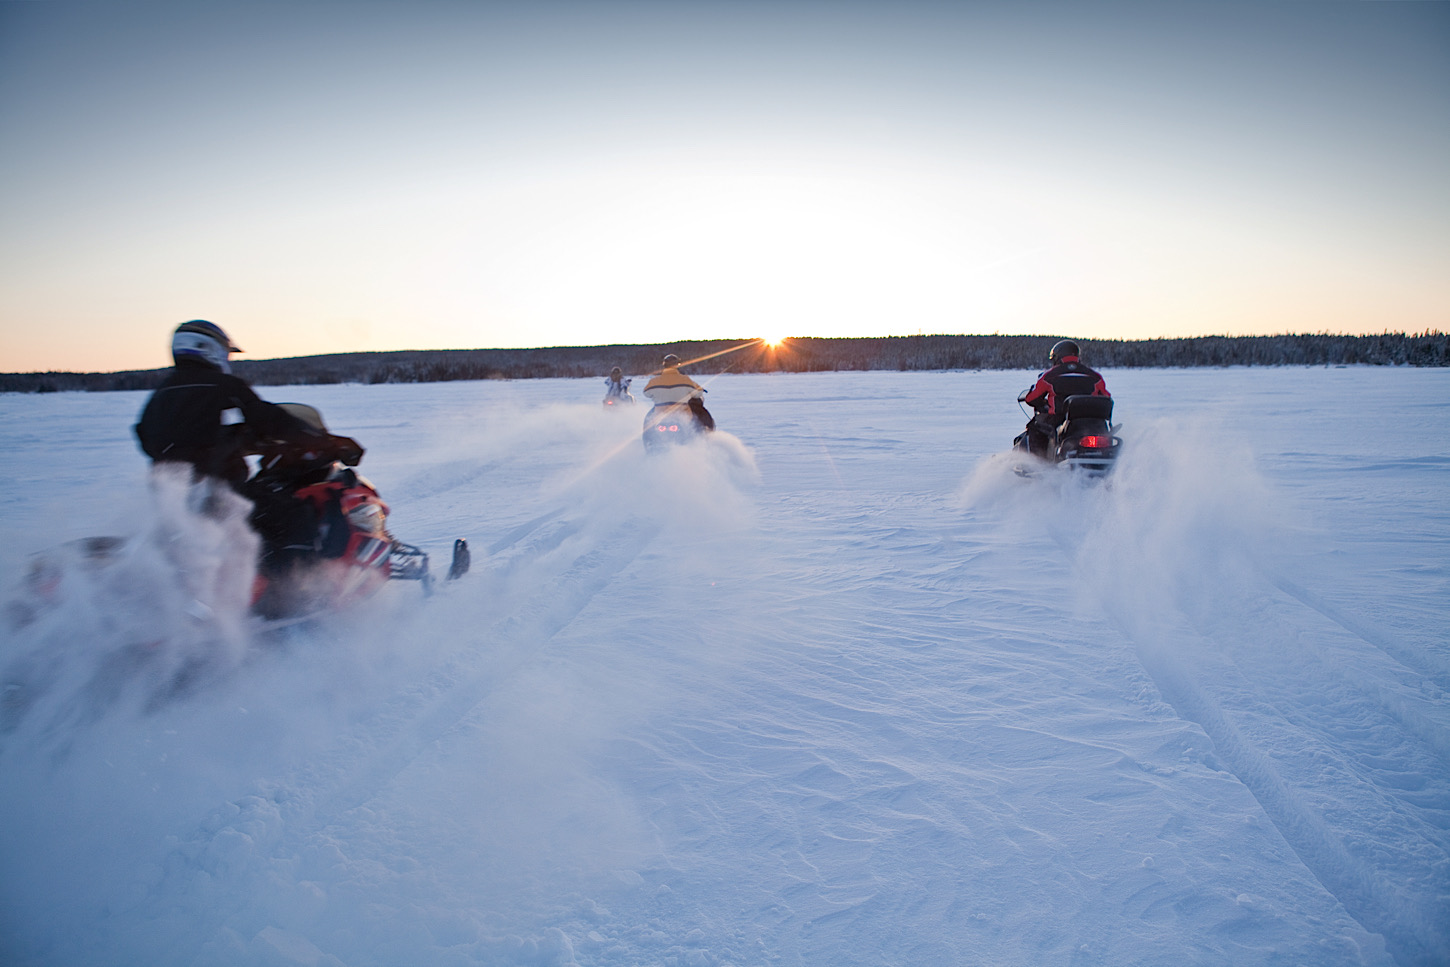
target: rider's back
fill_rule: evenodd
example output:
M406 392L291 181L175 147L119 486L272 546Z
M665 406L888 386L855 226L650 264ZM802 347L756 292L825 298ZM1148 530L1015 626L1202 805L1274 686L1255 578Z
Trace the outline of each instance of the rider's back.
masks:
M1045 403L1047 412L1055 416L1061 415L1064 401L1071 396L1084 395L1110 396L1101 375L1074 358L1057 364L1041 374L1030 398L1042 399Z
M656 406L684 403L703 392L702 387L689 377L679 372L678 368L668 368L650 379L642 393Z

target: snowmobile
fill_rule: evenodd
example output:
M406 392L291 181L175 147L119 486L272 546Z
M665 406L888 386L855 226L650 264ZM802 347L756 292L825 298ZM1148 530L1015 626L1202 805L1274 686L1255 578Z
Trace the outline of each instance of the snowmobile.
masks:
M673 446L686 443L714 429L714 421L704 409L703 402L696 397L682 403L655 404L647 414L643 430L643 442L647 452L655 452Z
M610 376L605 379L606 393L601 404L607 410L619 410L632 405L637 401L629 391L630 379L624 379L620 368L616 366Z
M1107 396L1075 395L1066 398L1063 403L1063 419L1055 426L1047 427L1046 452L1035 452L1032 447L1032 433L1028 429L1013 440L1013 451L1043 459L1049 466L1097 477L1106 475L1114 466L1122 441L1115 434L1118 427L1111 423L1113 400ZM1019 476L1030 476L1038 470L1020 463L1013 469ZM1018 396L1019 405L1023 405L1030 388Z
M417 580L426 596L434 587L428 553L393 537L385 527L389 509L371 483L354 470L364 450L349 438L328 435L326 442L264 441L252 446L259 466L244 487L255 506L249 522L264 542L253 588L252 610L264 618L279 619L336 609L375 593L388 580ZM468 571L470 557L466 540L456 539L448 579L452 581ZM327 432L318 411L303 404L288 403L279 405L323 434Z
M365 451L353 440L328 434L316 409L302 404L280 404L326 436L306 443L273 440L255 441L247 448L260 463L243 488L253 503L249 517L243 510L235 538L244 539L248 529L262 539L251 588L239 587L238 594L248 595L257 631L339 609L375 593L389 580L417 581L426 597L435 589L428 553L393 537L386 528L388 508L373 485L353 469ZM7 616L14 627L25 626L43 613L66 604L69 583L83 589L123 564L143 538L108 536L79 539L33 556L22 584L22 596L7 603ZM201 521L223 526L228 513L217 508L228 502L246 504L222 485L225 496L194 487L188 502ZM457 579L469 570L470 552L466 541L455 539L447 580ZM201 599L192 604L203 612L211 609Z
M143 534L84 538L32 555L17 590L0 604L0 731L0 743L43 707L48 729L62 736L98 718L126 696L138 697L148 711L190 691L239 660L246 642L269 640L291 627L356 604L391 580L413 580L429 595L434 583L427 552L394 538L387 529L388 508L373 485L353 470L364 452L353 440L328 434L315 410L294 403L283 406L320 432L307 442L255 441L246 445L258 468L245 485L250 502L222 481L195 478L186 464L156 464L150 484L157 495L154 520ZM459 578L470 568L468 542L457 539L447 579Z

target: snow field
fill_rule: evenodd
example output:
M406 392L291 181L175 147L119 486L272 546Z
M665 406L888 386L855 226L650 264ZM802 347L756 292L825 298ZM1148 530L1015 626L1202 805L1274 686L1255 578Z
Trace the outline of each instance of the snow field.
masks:
M1356 369L1109 372L1128 449L1109 486L1015 477L1001 454L1024 421L1010 402L1030 373L727 375L708 384L721 435L651 460L638 445L639 413L602 413L594 380L267 389L267 398L306 400L370 449L362 468L392 506L393 532L444 559L453 536L470 538L476 570L421 608L413 586L391 587L360 612L248 648L189 691L149 705L125 681L92 718L24 719L1 739L0 950L11 963L514 964L1429 964L1446 962L1450 867L1446 607L1450 556L1443 372ZM25 554L74 536L143 530L152 513L140 459L124 436L143 395L0 397L2 448L22 456L0 472L5 577L20 575ZM75 683L97 681L115 644L103 619L75 617L63 667ZM77 683L57 689L72 708L86 695Z

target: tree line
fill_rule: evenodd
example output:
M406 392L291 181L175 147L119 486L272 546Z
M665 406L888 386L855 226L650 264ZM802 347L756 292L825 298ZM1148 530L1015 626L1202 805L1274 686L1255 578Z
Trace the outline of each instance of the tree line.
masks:
M430 350L335 354L263 360L233 360L233 371L254 385L310 385L340 383L415 383L465 380L604 377L615 365L631 376L658 371L663 355L673 353L689 363L688 370L699 374L782 372L1044 369L1049 348L1059 336L919 335L869 338L793 338L774 348L752 339L695 341L658 345L620 345L526 349ZM1136 340L1078 340L1085 362L1096 368L1163 368L1256 366L1404 365L1422 367L1450 367L1450 335L1435 330L1416 334L1394 333L1360 336L1317 334ZM0 373L0 392L149 390L158 386L168 369L102 373Z

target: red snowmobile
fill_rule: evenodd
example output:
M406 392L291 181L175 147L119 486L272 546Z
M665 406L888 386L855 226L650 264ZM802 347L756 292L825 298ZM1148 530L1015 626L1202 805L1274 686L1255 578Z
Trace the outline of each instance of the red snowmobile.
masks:
M310 441L255 441L247 448L260 464L243 488L254 505L242 528L248 527L262 539L250 594L251 610L261 631L277 621L291 622L348 606L376 592L390 580L418 581L425 595L432 594L434 583L427 552L392 537L386 526L388 507L373 485L353 469L362 458L363 448L349 438L328 434L316 409L298 403L281 405L325 435ZM5 606L12 625L22 627L45 612L63 606L72 594L91 595L103 583L104 574L120 566L145 539L112 536L83 538L33 556L18 597ZM229 490L223 497L193 494L187 500L197 499L191 520L222 525L217 503L240 502ZM447 579L455 579L468 571L470 558L466 540L457 539ZM186 553L166 540L162 549L168 555ZM175 561L181 577L197 562ZM211 609L203 593L193 605L204 611Z
M255 505L249 522L264 542L253 590L253 610L265 618L286 618L339 608L374 593L389 580L418 580L425 594L432 594L433 584L428 553L394 538L386 528L389 508L369 481L354 470L365 452L353 439L328 434L320 445L315 442L266 441L252 447L260 465L245 487ZM290 403L281 406L323 434L329 433L315 407ZM454 580L469 569L469 552L465 539L454 541L453 558L447 577Z

